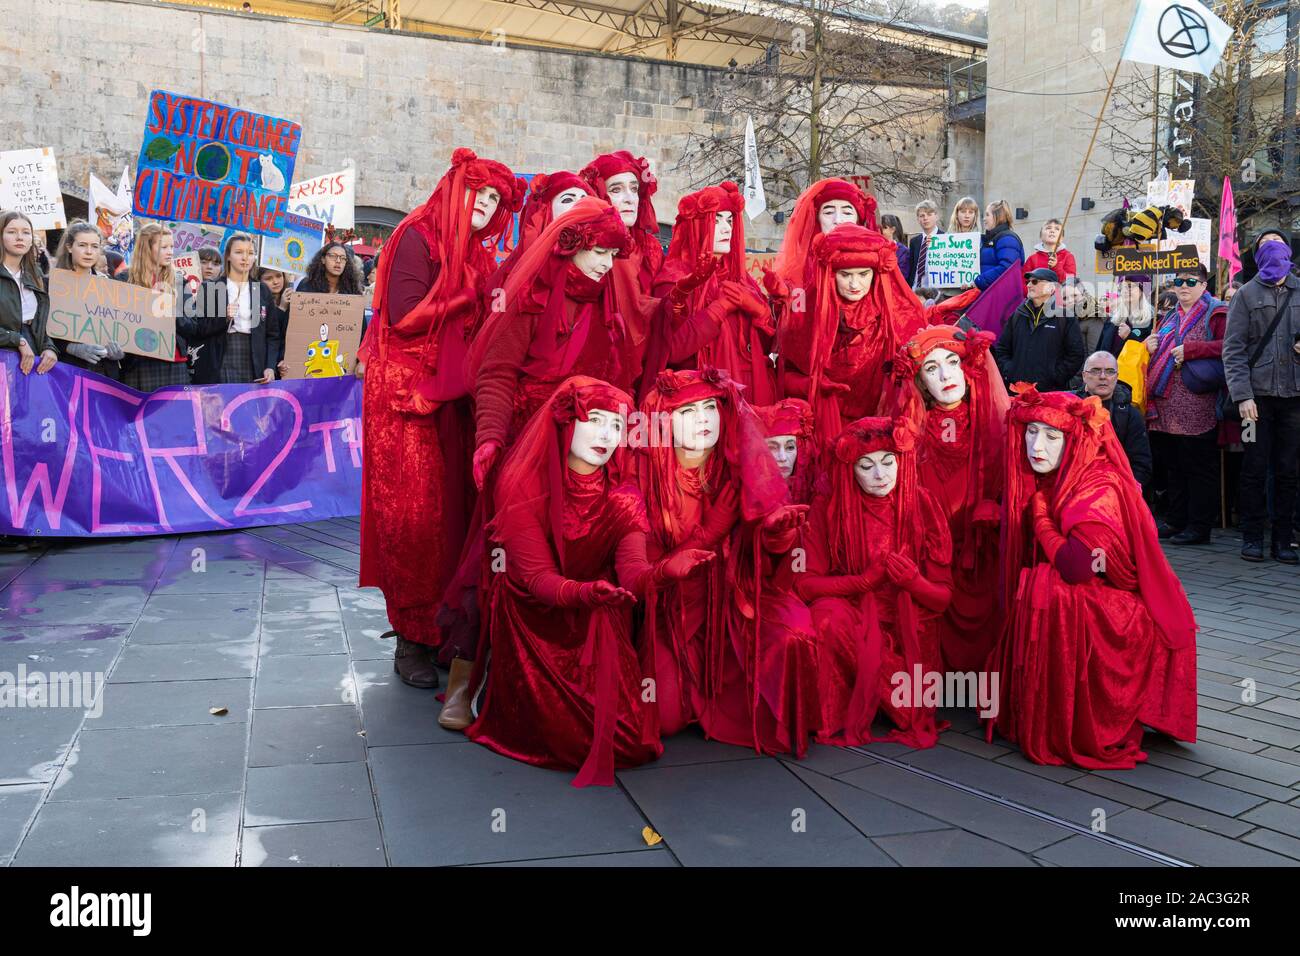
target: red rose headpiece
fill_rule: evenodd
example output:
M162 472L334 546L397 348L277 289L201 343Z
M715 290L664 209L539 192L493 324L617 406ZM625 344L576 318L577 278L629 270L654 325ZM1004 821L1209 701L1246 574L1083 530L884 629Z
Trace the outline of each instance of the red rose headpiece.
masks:
M810 439L813 433L813 413L810 405L802 399L788 398L771 405L754 407L768 437L783 435L791 435L801 439Z
M599 156L580 171L580 176L589 183L596 195L603 199L608 199L605 183L611 177L624 173L634 173L639 181L639 203L636 227L653 235L658 232L658 224L652 201L658 185L657 180L651 172L648 160L644 157L637 157L625 150L621 150Z

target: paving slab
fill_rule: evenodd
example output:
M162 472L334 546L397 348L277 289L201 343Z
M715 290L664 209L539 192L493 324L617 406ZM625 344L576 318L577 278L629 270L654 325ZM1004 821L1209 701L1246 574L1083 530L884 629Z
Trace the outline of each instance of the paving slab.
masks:
M387 866L382 839L377 820L370 819L274 826L246 827L243 831L240 865L250 867L381 867Z

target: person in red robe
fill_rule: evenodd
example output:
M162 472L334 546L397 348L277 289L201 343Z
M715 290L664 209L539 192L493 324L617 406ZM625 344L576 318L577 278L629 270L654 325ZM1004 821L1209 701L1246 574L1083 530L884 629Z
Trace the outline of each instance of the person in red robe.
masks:
M812 410L805 400L794 398L788 398L771 405L753 407L765 431L767 446L789 486L792 502L798 504L811 504L817 471Z
M1040 393L1031 384L1013 386L1006 447L1002 569L1008 620L987 667L1000 676L998 711L986 728L990 739L994 728L1033 762L1101 770L1132 768L1147 757L1141 748L1144 724L1179 740L1196 740L1196 623L1186 595L1160 547L1155 523L1100 399L1058 392Z
M814 183L801 193L788 220L781 246L771 269L764 271L765 287L774 298L785 301L792 289L803 288L808 295L816 269L812 256L813 239L843 224L854 224L878 233L876 200L850 181L838 178L827 178Z
M829 442L855 419L889 411L894 400L888 369L900 346L925 324L925 310L899 271L894 243L879 233L858 225L841 225L812 239L812 259L815 264L810 294L791 296L781 321L779 339L783 395L808 399L814 411L815 427L820 440Z
M504 290L507 277L524 252L558 216L570 210L582 197L595 195L591 186L577 174L566 170L549 173L539 173L529 180L528 193L518 220L518 238L513 249L485 285L485 297L490 309L496 289Z
M662 368L699 368L707 366L723 369L745 389L745 398L753 404L771 404L777 398L775 369L770 356L775 330L771 308L760 286L746 270L743 217L744 199L735 183L725 182L684 196L679 202L678 214L667 256L655 279L652 294L666 304L658 311L646 360L643 390L647 392Z
M710 369L661 372L642 407L641 423L650 430L647 440L637 440L639 484L645 496L651 529L648 550L651 560L682 547L715 551L719 559L647 596L646 632L641 643L644 670L654 680L658 730L669 736L698 721L709 736L769 753L803 753L815 716L816 677L811 628L806 611L775 592L764 594L762 584L793 544L807 508L788 505L788 490L764 444L760 424L737 386L722 370Z
M951 597L951 541L946 518L936 499L917 481L914 428L908 420L870 417L853 422L834 442L803 539L807 570L795 577L796 592L810 605L817 636L820 712L818 742L851 747L882 738L920 748L933 746L944 725L936 719L936 701L927 698L923 688L939 674L938 623ZM874 737L870 724L879 712L895 725L885 737Z
M474 324L479 306L479 285L494 267L490 249L508 228L523 198L523 184L501 163L479 158L469 149L456 149L450 167L427 202L406 216L393 232L379 266L371 321L358 357L365 365L363 401L363 464L360 586L381 588L396 644L394 668L406 683L419 687L438 687L435 652L443 636L434 619L443 588L459 555L474 497L468 469L472 433L467 390L463 374L467 329ZM453 685L468 678L464 666L450 675Z
M649 296L655 277L663 265L664 252L658 238L658 221L652 202L658 183L646 158L635 156L624 149L599 156L581 170L580 175L592 188L597 196L614 206L631 233L632 247L619 269L634 279L642 294Z
M990 333L942 325L923 328L902 347L893 369L900 388L898 408L919 427L918 472L922 487L930 491L947 516L954 547L952 599L940 622L940 644L944 669L949 671L980 672L1001 629L1002 619L998 590L1000 503L1003 482L1005 418L1009 402L1003 381L989 350L996 338Z
M651 564L646 557L647 524L643 499L627 472L626 417L633 406L630 396L609 384L585 376L567 379L535 414L502 466L501 481L511 492L489 525L487 534L505 557L504 572L492 575L487 602L489 653L478 656L487 668L486 698L476 721L465 732L470 739L514 759L550 768L580 768L574 786L614 784L614 771L658 758L662 744L642 727L652 706L642 698L642 674L632 639L631 604L653 586L688 575L699 564L714 559L714 552L682 547Z

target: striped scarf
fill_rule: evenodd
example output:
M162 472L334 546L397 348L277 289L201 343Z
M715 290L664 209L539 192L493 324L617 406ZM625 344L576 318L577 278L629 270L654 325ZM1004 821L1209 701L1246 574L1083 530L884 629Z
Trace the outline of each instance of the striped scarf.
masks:
M1165 327L1160 331L1173 330L1175 335L1161 334L1157 351L1151 361L1147 374L1148 394L1161 398L1165 398L1175 367L1173 352L1175 347L1182 344L1186 335L1191 332L1207 312L1211 298L1206 292L1193 306L1179 322L1177 306L1168 316Z

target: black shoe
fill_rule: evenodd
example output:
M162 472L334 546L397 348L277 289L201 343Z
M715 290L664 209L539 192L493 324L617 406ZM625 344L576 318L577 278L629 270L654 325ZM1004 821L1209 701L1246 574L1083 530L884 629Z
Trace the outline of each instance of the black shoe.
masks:
M1277 562L1289 565L1295 565L1300 564L1300 557L1294 547L1288 543L1284 544L1274 543L1271 548L1271 557Z
M1241 549L1240 555L1243 560L1254 562L1261 562L1264 560L1263 553L1262 542L1258 541L1245 541Z
M1163 522L1159 522L1157 526L1159 539L1169 539L1182 532Z
M1190 529L1186 529L1179 532L1168 539L1171 544L1178 545L1196 545L1207 544L1211 542L1211 537L1209 532L1197 532Z

